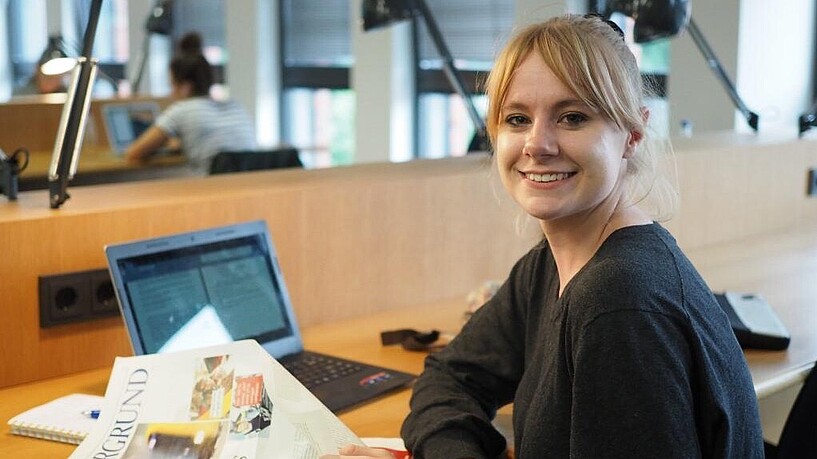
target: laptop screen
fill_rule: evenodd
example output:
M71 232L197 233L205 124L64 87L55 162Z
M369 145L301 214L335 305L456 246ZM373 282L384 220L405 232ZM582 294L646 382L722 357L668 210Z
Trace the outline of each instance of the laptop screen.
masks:
M300 347L300 338L286 290L264 221L243 224L105 247L111 273L134 350L137 354L175 351L245 339L255 339L262 345L290 340Z
M111 148L116 152L120 154L140 135L153 124L159 112L159 106L154 102L134 102L132 103L122 103L108 104L103 107L105 126Z

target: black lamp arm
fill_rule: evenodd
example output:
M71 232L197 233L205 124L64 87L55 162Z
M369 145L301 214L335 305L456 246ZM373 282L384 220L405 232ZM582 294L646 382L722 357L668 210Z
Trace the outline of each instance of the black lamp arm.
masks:
M143 39L143 43L138 60L136 75L132 83L131 88L134 93L139 93L145 70L148 57L148 50L149 50L151 34L147 31Z
M704 56L710 68L714 71L726 90L733 102L746 119L750 127L757 132L759 119L758 115L750 110L744 103L737 93L736 89L731 81L703 35L698 28L692 17L690 17L687 28L694 42Z
M425 22L434 44L443 61L443 70L450 83L458 94L463 100L465 106L478 134L484 136L486 130L485 123L477 111L470 97L454 64L453 56L448 48L437 24L424 0L414 0L416 8Z
M49 187L50 207L55 209L60 207L68 198L67 187L68 183L76 171L87 113L90 103L91 91L96 73L96 63L92 59L93 45L101 9L102 0L93 0L83 42L82 55L79 59L63 111L60 129L55 147L55 154L49 172Z

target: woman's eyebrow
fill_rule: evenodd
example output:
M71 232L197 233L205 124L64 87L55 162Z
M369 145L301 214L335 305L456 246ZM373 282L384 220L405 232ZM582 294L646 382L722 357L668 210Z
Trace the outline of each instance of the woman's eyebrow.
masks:
M590 108L588 104L582 100L577 98L567 98L569 99L564 99L554 104L554 109L559 110L569 108Z
M591 108L587 103L577 98L567 98L558 101L552 105L552 111L558 111L570 108L582 108L587 109ZM529 105L522 101L511 100L501 106L501 110L503 114L510 111L524 111L529 109Z

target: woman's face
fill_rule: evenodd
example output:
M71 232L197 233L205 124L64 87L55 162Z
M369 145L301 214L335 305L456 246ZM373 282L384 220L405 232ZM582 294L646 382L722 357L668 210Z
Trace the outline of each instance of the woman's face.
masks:
M505 187L518 204L529 214L542 221L587 216L606 203L615 205L619 199L627 162L641 136L621 129L599 112L584 103L560 81L537 53L532 53L524 59L515 72L502 105L496 139L497 162L501 179Z

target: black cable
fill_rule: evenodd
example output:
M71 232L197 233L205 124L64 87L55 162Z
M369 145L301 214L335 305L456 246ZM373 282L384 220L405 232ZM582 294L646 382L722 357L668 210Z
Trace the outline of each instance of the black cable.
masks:
M20 147L12 153L9 157L9 161L13 162L18 164L17 169L17 173L21 172L26 169L29 163L30 153L28 149L24 147ZM23 164L19 164L18 157L21 153L25 155L25 160Z
M16 150L9 156L5 155L0 149L0 194L5 194L11 202L16 200L18 191L18 179L19 173L27 167L29 163L29 152L26 148L22 147ZM20 155L24 155L25 159L21 168L18 158Z

